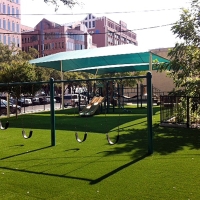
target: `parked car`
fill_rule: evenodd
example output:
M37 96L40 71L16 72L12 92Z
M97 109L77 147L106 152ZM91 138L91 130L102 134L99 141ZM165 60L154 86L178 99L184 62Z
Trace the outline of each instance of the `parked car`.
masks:
M18 99L18 105L23 106L28 106L32 105L32 100L30 98L20 97L22 98Z
M50 97L48 95L46 98L47 103L50 103ZM54 103L56 103L56 99L54 97Z
M64 96L64 107L70 106L74 106L75 107L79 105L79 94L68 94ZM80 105L85 105L87 102L87 97L83 95L80 94Z
M0 102L0 115L7 115L7 111L8 103L7 101L2 99ZM11 104L13 103L9 102L10 112L11 114L18 113L18 114L21 113L21 106L17 105L16 107L16 104Z
M45 94L43 93L39 93L41 94L34 95L36 96L32 98L33 105L34 104L39 104L37 105L46 104L47 103L47 99Z

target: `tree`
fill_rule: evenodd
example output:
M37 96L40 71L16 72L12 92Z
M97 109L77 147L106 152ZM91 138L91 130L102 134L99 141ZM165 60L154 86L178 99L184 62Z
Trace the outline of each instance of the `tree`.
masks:
M179 38L181 42L176 43L175 47L170 50L168 54L171 61L167 64L162 65L161 63L159 66L159 70L161 71L165 70L169 70L169 76L173 78L176 88L176 92L181 90L184 94L188 95L199 96L200 92L200 5L200 0L193 0L189 9L182 9L182 13L181 13L179 21L178 21L172 26L171 31Z
M78 1L74 0L44 0L45 3L50 3L54 5L55 5L55 9L56 11L59 7L59 2L63 2L62 3L70 8L74 7L74 6L79 4Z
M29 53L24 52L14 46L14 44L11 46L5 45L1 43L0 44L0 82L4 83L19 82L26 82L39 81L40 79L36 72L36 68L28 62L29 60L34 58L38 53L35 49L30 49ZM10 90L10 91L14 89L16 98L19 98L22 91L21 92L20 86L16 86L15 88L6 86L0 88L1 92L4 92ZM28 85L23 85L23 91L24 93L32 91L31 87L33 86L26 84Z

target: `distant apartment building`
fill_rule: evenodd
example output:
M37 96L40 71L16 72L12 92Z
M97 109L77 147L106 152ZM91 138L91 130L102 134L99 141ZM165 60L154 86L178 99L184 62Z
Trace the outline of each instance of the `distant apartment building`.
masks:
M127 29L127 25L125 22L121 21L117 23L110 19L106 17L96 17L92 14L88 14L86 18L82 21L88 29L88 32L92 35L92 39L95 44L97 44L97 47L102 47L114 45L118 45L127 44L132 43L130 44L138 45L136 35L137 34L132 31Z
M50 21L46 19L42 19L35 27L32 31L28 31L22 32L22 50L28 52L29 48L33 48L37 49L39 53L38 57L41 57L53 54L60 52L70 51L91 48L95 47L92 43L92 37L88 34L87 29L84 24L83 24L79 22L69 24L61 25Z
M20 0L0 0L0 42L1 42L6 45L9 45L13 43L16 45L14 46L21 48L21 18L20 14L21 10Z
M34 29L34 28L24 25L21 24L21 33L26 32L33 31Z

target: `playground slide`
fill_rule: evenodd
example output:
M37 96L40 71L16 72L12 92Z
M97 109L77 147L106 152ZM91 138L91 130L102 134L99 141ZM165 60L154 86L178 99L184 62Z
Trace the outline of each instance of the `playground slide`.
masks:
M83 108L82 111L79 112L80 117L81 116L85 115L86 112L91 108L92 104L93 104L98 101L98 98L100 97L95 97L97 96L93 97L93 98L88 105Z
M83 116L84 115L86 116L90 116L94 115L100 104L103 102L104 98L105 97L96 97L92 103L90 101L90 105L89 103L88 106L85 107L79 114Z

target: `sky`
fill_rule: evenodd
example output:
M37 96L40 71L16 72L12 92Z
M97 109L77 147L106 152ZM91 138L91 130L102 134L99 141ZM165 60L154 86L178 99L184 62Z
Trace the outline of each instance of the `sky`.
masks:
M181 9L179 8L190 8L190 0L99 0L77 0L80 4L71 9L61 3L57 12L55 12L55 7L51 4L45 4L43 0L21 0L21 23L27 26L34 27L44 18L51 21L61 24L82 20L86 17L88 13L91 13L98 17L105 16L118 23L121 20L127 24L127 28L131 30L137 34L138 47L149 50L152 49L173 47L175 43L179 41L172 33L170 24L174 23L180 19ZM158 27L156 28L149 28L151 27Z

